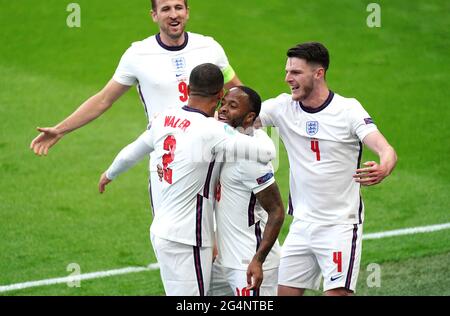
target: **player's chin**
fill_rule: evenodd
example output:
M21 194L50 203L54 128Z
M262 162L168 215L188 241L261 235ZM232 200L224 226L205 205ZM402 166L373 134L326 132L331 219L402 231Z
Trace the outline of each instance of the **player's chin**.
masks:
M305 94L300 91L296 91L292 93L292 99L295 101L303 101L305 98Z
M169 35L173 38L177 38L181 37L184 33L184 25L182 24L180 24L176 26L170 26L170 24L168 28L169 32Z

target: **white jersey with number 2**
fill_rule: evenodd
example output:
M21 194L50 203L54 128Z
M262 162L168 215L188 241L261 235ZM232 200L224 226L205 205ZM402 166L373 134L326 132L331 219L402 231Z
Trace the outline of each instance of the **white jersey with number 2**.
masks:
M217 121L198 110L185 106L185 107L166 111L153 120L150 129L146 131L134 142L123 149L115 159L106 174L109 179L113 179L119 174L125 171L147 154L153 152L156 161L163 166L164 174L163 181L157 184L161 197L160 202L154 210L154 216L150 231L156 236L160 238L185 244L202 247L212 247L214 241L213 218L214 190L219 172L218 163L219 154L226 153L231 155L245 155L245 151L237 149L247 148L251 152L259 151L259 155L252 156L266 163L275 157L275 148L271 140L265 133L259 137L250 137L237 132L228 125Z

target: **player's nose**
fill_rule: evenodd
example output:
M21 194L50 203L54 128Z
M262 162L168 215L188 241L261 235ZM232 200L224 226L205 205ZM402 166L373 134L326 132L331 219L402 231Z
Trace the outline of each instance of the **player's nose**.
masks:
M178 16L177 9L176 11L174 7L173 9L171 9L169 13L169 17L174 20L178 18Z
M288 72L285 77L285 82L290 83L288 82L292 81L292 78Z

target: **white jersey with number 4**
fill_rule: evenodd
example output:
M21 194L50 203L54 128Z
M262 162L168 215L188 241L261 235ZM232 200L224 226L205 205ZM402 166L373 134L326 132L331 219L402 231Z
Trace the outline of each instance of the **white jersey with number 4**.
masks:
M125 171L146 155L152 152L156 160L164 168L164 179L157 183L161 198L160 203L154 208L154 216L150 231L156 236L160 238L185 244L202 247L212 247L214 240L213 217L214 191L219 171L216 160L221 153L235 154L238 148L247 148L253 152L259 149L259 155L254 157L263 161L268 162L275 157L275 148L269 136L256 138L247 136L237 132L228 125L217 121L198 110L186 106L178 109L167 110L153 120L151 127L134 142L123 149L108 169L106 174L109 179L113 179L119 174Z
M308 109L299 102L292 100L291 95L282 94L276 98L265 101L262 106L260 117L263 126L275 126L279 128L279 132L288 153L290 168L290 184L289 213L298 219L309 222L332 224L353 224L362 223L364 218L364 207L360 194L360 185L354 180L353 176L360 164L363 138L378 129L368 114L357 100L343 97L330 91L329 96L322 106L314 110Z
M237 162L224 164L220 173L219 190L217 190L216 219L217 230L216 234L218 249L217 263L223 267L241 270L246 270L257 250L262 239L267 221L268 215L257 200L255 195L270 186L275 182L273 169L271 164L264 164L246 160L242 160ZM279 264L279 244L277 240L263 264L264 270L277 268Z
M163 44L158 34L134 43L123 55L113 77L115 81L121 84L130 86L136 84L148 118L150 122L155 116L172 107L180 108L187 104L189 77L193 68L204 63L212 63L218 66L224 74L225 82L231 80L234 74L223 49L213 38L193 33L186 32L184 45L174 47L170 47Z

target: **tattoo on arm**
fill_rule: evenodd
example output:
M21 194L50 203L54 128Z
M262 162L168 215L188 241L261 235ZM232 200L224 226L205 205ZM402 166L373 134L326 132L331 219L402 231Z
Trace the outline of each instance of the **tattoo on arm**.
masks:
M263 262L270 251L273 245L276 241L284 221L285 212L279 189L277 184L275 181L274 183L262 191L256 194L256 198L268 214L268 220L266 224L262 241L255 256L258 261Z

